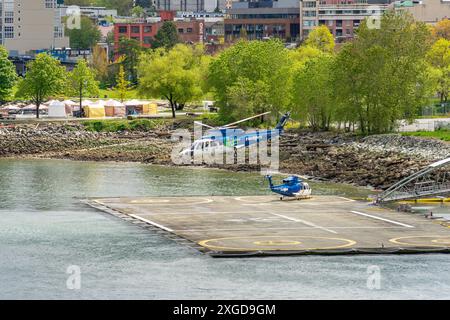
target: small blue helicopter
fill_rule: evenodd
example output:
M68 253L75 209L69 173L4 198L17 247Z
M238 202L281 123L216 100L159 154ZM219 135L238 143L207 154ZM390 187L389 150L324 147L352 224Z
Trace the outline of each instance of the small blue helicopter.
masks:
M279 185L274 185L272 181L272 175L266 175L265 177L269 182L270 189L271 191L280 195L280 200L283 200L284 197L291 197L297 199L297 200L302 199L306 199L311 197L311 189L309 185L296 176L290 176L284 179L283 180L283 184Z

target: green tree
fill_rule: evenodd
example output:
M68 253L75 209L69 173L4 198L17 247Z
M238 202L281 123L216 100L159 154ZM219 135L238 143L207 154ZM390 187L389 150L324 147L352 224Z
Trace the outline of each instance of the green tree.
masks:
M202 81L209 59L204 53L204 48L200 45L195 47L179 44L170 50L160 48L149 53L141 56L139 67L139 90L142 95L150 97L163 97L169 101L172 111L173 119L176 116L175 111L183 106L188 102L199 98L202 94Z
M248 108L246 112L245 116L249 116L258 111L279 111L285 108L289 105L291 70L291 65L288 50L284 48L283 43L278 40L273 39L268 41L240 41L221 52L219 56L212 61L209 67L207 81L216 98L216 101L220 108L220 115L224 121L231 121L236 120L243 115L238 104L233 103L230 100L229 88L233 87L237 83L254 83L254 86L248 88L248 95L256 94L254 87L262 88L266 88L270 94L264 96L265 100L261 102L261 96L257 96L260 106L252 109Z
M271 108L270 102L270 85L261 80L253 81L247 78L240 78L237 79L236 83L227 88L226 95L228 104L233 110L233 118L240 119L247 117L249 115L253 115L262 113ZM252 122L254 123L259 120L253 120Z
M139 57L141 53L145 51L140 45L139 41L133 39L129 39L122 37L119 41L118 53L121 57L121 63L123 66L128 77L129 81L136 85L137 82L137 66L139 61Z
M93 47L100 39L101 33L96 24L93 23L91 19L85 16L81 17L80 29L70 29L66 28L65 34L70 38L70 44L71 48L78 49L89 49Z
M28 63L27 66L27 72L25 78L19 82L18 89L16 96L24 98L31 99L37 107L36 117L39 118L39 108L43 101L51 97L62 93L65 88L66 71L64 67L61 66L59 61L45 53L41 53L36 56L35 60Z
M76 66L73 70L69 75L69 92L74 95L78 96L80 100L80 105L81 115L83 114L82 103L83 97L88 96L97 96L99 91L98 83L95 79L95 73L93 69L89 68L87 62L83 59L78 61Z
M248 36L247 31L245 27L241 27L239 34L239 38L242 40L247 40L248 38Z
M333 119L336 105L333 94L333 87L332 68L334 61L333 56L325 53L320 56L309 59L301 69L297 71L293 78L293 115L301 119L306 119L313 130L328 130Z
M436 23L436 24L433 28L433 35L437 38L443 38L447 40L450 40L450 19L444 19L440 21Z
M85 6L89 6L93 4L93 0L65 0L64 3L64 5L70 6L72 5Z
M94 4L98 6L104 6L109 9L116 9L118 10L118 14L124 16L129 16L133 7L134 1L132 0L94 0Z
M333 52L335 45L334 38L329 29L325 25L321 25L314 28L309 34L305 41L305 45L308 46L314 47L324 52L328 52L329 53Z
M8 58L8 52L4 47L0 46L0 101L4 101L11 95L12 91L17 79L16 71L14 65Z
M450 41L442 38L435 42L427 54L427 59L433 69L432 71L437 79L437 90L439 94L441 103L447 101L450 90Z
M142 18L144 18L146 14L144 8L142 8L142 7L138 5L134 7L133 8L131 11L133 17Z
M96 70L96 74L97 78L101 83L105 82L108 76L108 69L109 63L107 55L105 49L97 45L93 48L92 55L92 67Z
M120 65L116 80L116 88L118 92L121 103L125 100L128 91L130 86L130 83L126 78L124 69L122 65Z
M406 119L412 121L416 116L421 106L426 103L430 96L431 83L427 65L424 60L426 54L430 47L430 31L424 23L414 21L410 14L403 12L388 12L383 15L380 22L380 28L370 28L364 20L360 26L354 41L345 45L338 54L333 72L335 76L334 83L336 97L344 107L342 114L346 116L344 120L357 121L360 130L364 133L374 133L385 132L395 129L398 119Z
M177 29L175 23L171 21L165 21L155 36L155 37L152 42L152 48L158 48L163 47L167 49L170 49L174 47L179 41L179 39Z

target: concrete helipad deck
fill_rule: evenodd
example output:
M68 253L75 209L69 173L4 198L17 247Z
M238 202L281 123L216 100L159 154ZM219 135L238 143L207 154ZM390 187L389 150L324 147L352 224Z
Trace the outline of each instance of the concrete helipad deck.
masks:
M239 197L206 196L202 197L155 197L90 199L89 204L97 208L134 222L153 226L188 242L200 250L215 256L226 256L268 254L343 254L366 253L411 253L450 252L450 228L444 221L427 219L420 215L399 212L373 206L366 203L335 196L317 196L307 200L280 200L273 196L245 196Z

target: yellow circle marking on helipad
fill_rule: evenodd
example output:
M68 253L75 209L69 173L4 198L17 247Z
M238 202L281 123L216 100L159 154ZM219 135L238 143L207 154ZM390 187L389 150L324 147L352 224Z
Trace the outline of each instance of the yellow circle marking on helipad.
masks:
M409 236L407 237L402 237L390 239L389 241L396 244L405 245L418 246L435 247L450 246L450 236L443 236L445 237L439 236ZM407 243L408 239L422 239L423 242L419 242L415 243L408 242ZM426 239L429 238L428 240Z
M160 204L181 205L194 205L210 203L214 201L213 199L205 198L190 199L182 198L163 199L157 198L153 198L155 199L145 199L131 200L130 203L135 204L157 204L162 205Z
M232 237L222 238L203 240L198 242L199 245L213 250L221 250L244 251L276 250L282 250L286 251L293 250L313 250L336 249L349 247L354 245L357 242L349 239L339 238L304 236L249 236L247 237ZM290 244L288 244L284 241L290 241L281 239L279 240L271 240L263 241L265 240L252 241L251 244L255 244L255 242L261 243L260 246L264 241L267 247L229 247L211 244L211 242L217 242L230 240L249 239L266 239L269 238L285 238L304 239L303 242L292 240ZM306 239L330 240L342 242L343 244L334 246L314 247L300 247L280 248L280 244L269 244L269 241L275 242L279 243L284 242L283 246L289 246L287 245L296 246L303 245ZM271 248L270 245L274 246L276 248Z
M298 241L293 241L283 240L275 241L270 240L266 241L256 241L252 244L264 246L271 245L279 246L288 245L298 245L302 243Z

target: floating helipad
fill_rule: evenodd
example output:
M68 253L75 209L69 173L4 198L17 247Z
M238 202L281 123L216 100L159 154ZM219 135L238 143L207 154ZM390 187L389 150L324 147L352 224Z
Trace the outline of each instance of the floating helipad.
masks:
M99 209L139 224L159 229L205 253L215 256L235 256L289 254L415 253L450 252L450 227L445 221L438 219L428 219L421 215L399 212L371 205L367 203L336 196L317 196L307 200L280 200L273 196L251 196L233 197L217 196L205 197L150 197L90 199L89 204Z

